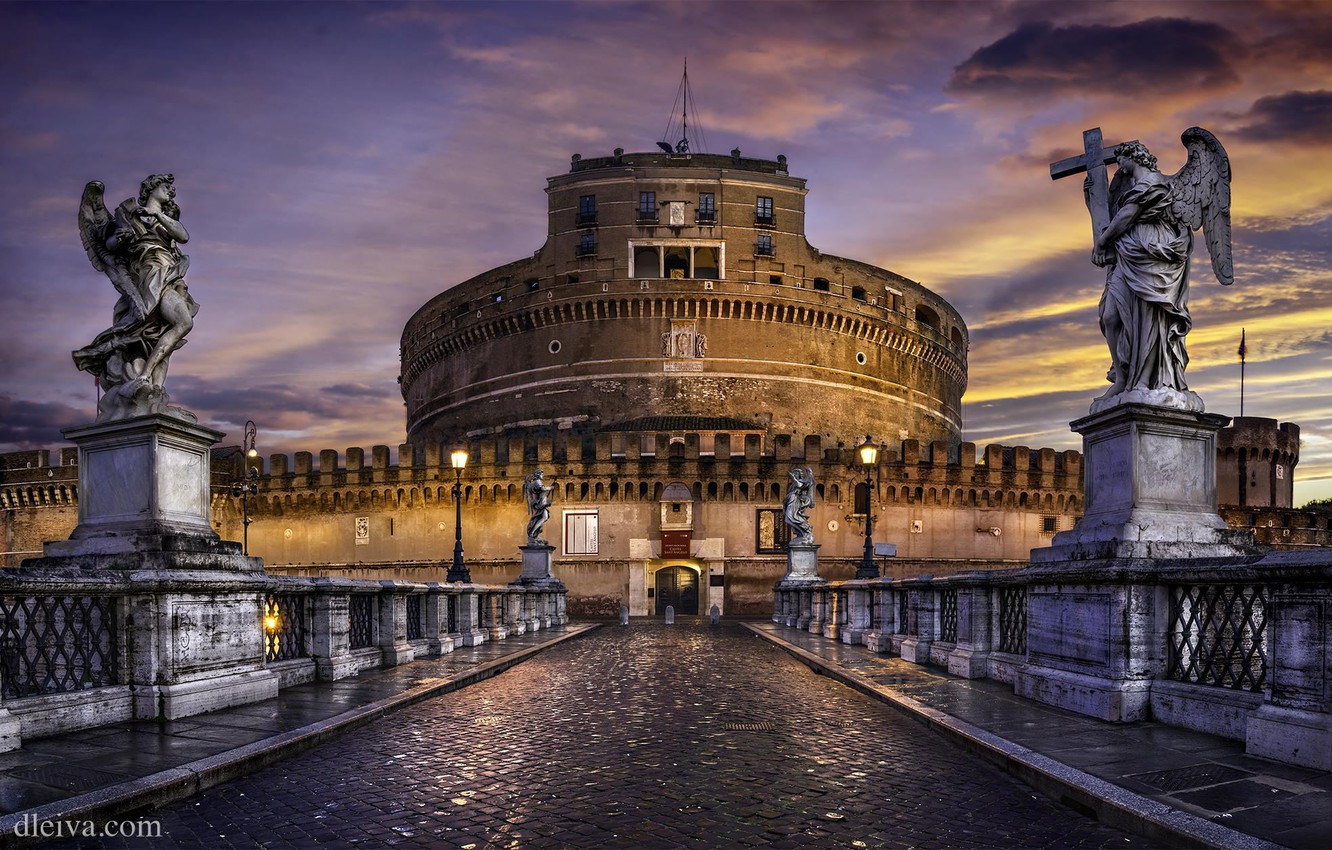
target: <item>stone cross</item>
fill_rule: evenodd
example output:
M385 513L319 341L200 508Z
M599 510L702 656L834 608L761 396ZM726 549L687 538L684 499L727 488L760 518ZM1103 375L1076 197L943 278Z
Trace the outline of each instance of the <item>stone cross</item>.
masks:
M1088 205L1093 225L1093 241L1097 240L1109 223L1108 185L1105 166L1116 161L1115 150L1119 145L1111 145L1107 148L1102 143L1102 130L1098 127L1083 132L1084 154L1050 163L1051 180L1055 180L1085 172L1090 175L1091 185L1088 191Z

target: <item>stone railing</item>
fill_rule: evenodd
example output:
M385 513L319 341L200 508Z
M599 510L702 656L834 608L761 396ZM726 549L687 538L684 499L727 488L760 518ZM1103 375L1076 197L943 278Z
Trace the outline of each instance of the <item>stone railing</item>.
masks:
M907 578L778 585L774 592L774 622L901 657L912 663L937 665L965 678L990 678L1014 685L1016 694L1110 721L1154 720L1244 741L1250 754L1327 770L1332 767L1332 674L1327 661L1332 644L1332 552L1274 552L1259 559L1213 563L1163 562L1151 569L1138 569L1129 560L1093 569L1067 563L1019 569Z
M193 677L199 685L218 651L209 641L243 644L238 670L256 680L277 678L277 687L350 676L363 669L389 666L567 622L564 591L532 587L346 580L320 578L262 577L225 603L204 602L238 609L214 615L243 626L217 633L185 606L196 604L151 578L98 576L36 578L0 575L0 752L18 747L23 740L105 724L171 715L155 695L161 676L160 646L174 647L170 671L186 690Z

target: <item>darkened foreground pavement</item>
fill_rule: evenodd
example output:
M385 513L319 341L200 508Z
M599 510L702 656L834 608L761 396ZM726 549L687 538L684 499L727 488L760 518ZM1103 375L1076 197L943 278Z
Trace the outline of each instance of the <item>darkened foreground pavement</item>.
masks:
M80 846L101 847L488 847L1145 847L1147 840L1111 829L1057 804L895 711L812 671L737 625L637 623L607 627L557 646L494 678L407 708L290 759L146 816L162 819L163 838L157 842L104 840Z

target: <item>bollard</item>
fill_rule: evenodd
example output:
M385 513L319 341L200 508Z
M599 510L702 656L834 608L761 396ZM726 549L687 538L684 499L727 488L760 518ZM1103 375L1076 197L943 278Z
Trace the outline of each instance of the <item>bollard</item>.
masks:
M719 624L721 614L718 605L714 604L710 610L710 624L715 626Z
M667 606L665 613L665 625L673 625L675 621L675 612L673 606Z
M628 625L629 621L629 609L623 605L620 610L620 620L619 618L620 625Z

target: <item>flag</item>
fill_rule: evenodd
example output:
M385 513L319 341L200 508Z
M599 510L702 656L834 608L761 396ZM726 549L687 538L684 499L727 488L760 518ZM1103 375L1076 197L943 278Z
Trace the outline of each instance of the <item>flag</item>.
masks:
M1245 360L1247 349L1245 338L1245 329L1242 329L1241 340L1238 349L1238 355L1242 362Z

